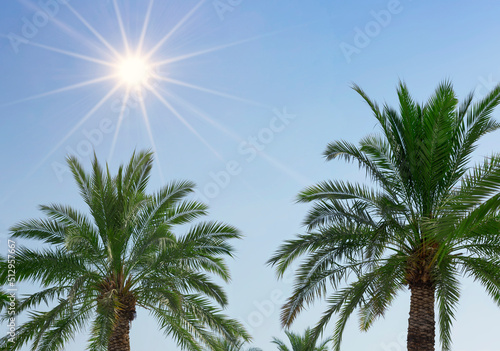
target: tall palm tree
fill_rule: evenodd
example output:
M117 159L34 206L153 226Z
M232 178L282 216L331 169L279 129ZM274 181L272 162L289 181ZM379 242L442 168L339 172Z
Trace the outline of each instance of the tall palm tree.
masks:
M307 328L303 335L302 335L288 331L284 331L291 345L291 349L281 340L277 338L273 338L272 343L277 345L279 351L328 351L328 344L331 340L331 338L322 341L318 344L314 337L310 328Z
M435 302L437 306L442 350L449 350L451 343L450 331L460 293L460 276L469 276L481 284L496 303L500 305L500 155L494 154L473 168L469 164L480 137L500 127L492 118L492 111L500 103L500 85L479 102L473 103L471 93L460 106L450 82L442 82L426 104L415 103L404 83L398 86L399 110L386 106L380 108L357 86L353 87L369 105L381 128L381 134L364 137L358 146L346 141L337 141L328 145L324 154L328 161L339 158L359 165L373 181L373 186L341 180L326 181L306 189L299 194L298 201L315 203L305 219L308 232L284 243L269 261L281 276L297 258L304 257L298 268L293 292L282 310L281 323L288 327L303 308L315 300L326 296L328 307L312 332L317 336L322 332L334 314L339 316L333 333L335 350L339 350L344 326L354 310L359 309L361 330L367 330L377 318L383 316L399 291L409 288L411 295L407 342L408 351L434 351L435 335ZM350 276L349 284L338 286ZM335 292L327 293L331 283Z
M16 345L7 345L8 350L14 350L31 341L33 350L59 350L79 331L88 326L90 331L88 350L130 351L129 338L130 326L136 315L136 308L144 308L157 320L163 332L171 336L185 349L201 350L204 345L213 345L216 335L248 340L249 336L240 324L222 314L220 308L227 304L227 297L222 287L214 282L211 276L216 276L227 282L230 276L224 257L232 257L233 249L228 241L241 237L236 228L217 222L204 222L192 225L183 236L173 233L175 229L207 214L207 205L186 198L193 190L194 184L188 181L171 182L152 195L146 193L153 157L149 151L134 154L126 167L121 166L115 176L111 175L108 168L104 169L94 156L91 173L87 173L75 157L68 158L68 163L90 215L67 206L53 204L39 207L48 218L24 221L11 228L13 237L36 240L47 245L35 250L25 247L18 247L16 259L17 280L42 284L43 290L24 298L18 307L18 313L31 309L30 320L17 329ZM33 311L41 302L53 302L48 312ZM1 270L1 283L5 282L5 270ZM4 338L2 342L4 347L8 341Z

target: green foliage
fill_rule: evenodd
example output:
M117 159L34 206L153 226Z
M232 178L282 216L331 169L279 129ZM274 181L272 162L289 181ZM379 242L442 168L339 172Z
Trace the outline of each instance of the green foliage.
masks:
M325 340L318 343L315 338L310 328L307 328L303 335L302 335L288 331L285 331L285 333L291 346L291 349L287 346L285 342L277 338L273 338L272 343L276 345L279 351L328 351L328 344L331 340L330 338Z
M300 257L293 292L282 310L281 321L284 326L290 326L300 312L317 299L325 299L329 306L312 332L315 338L322 333L334 314L339 316L333 331L334 350L339 350L344 328L349 317L357 309L361 330L367 330L377 318L382 317L400 291L413 284L423 283L432 285L436 292L438 319L443 350L449 350L451 345L451 326L460 294L459 276L471 277L481 284L496 303L500 304L500 155L494 154L475 167L470 166L472 154L482 136L498 129L500 125L492 119L492 111L500 102L500 86L475 104L471 93L460 105L450 83L443 81L425 104L418 104L411 97L405 84L400 82L398 89L399 110L386 105L381 108L358 87L353 87L368 104L381 128L381 133L362 138L358 146L344 140L329 143L324 154L327 160L340 159L358 164L373 183L369 185L337 180L323 182L305 189L299 194L298 201L314 203L304 222L308 232L284 243L269 261L281 277ZM349 285L340 286L350 276Z
M5 291L0 289L0 312L1 312L5 309L7 309L11 301L9 297L9 294Z
M39 207L47 218L20 222L11 228L13 237L33 240L46 244L43 249L33 250L26 247L18 247L16 260L17 280L40 284L43 290L22 299L16 313L28 313L29 321L17 328L16 344L7 346L8 350L16 350L27 344L34 350L42 351L59 350L80 331L90 330L88 350L105 350L118 312L123 308L119 297L123 295L131 296L136 305L147 310L157 320L162 331L175 339L183 349L202 350L204 346L214 344L217 335L248 340L249 336L238 322L225 316L220 309L227 305L227 297L222 287L213 281L214 275L228 282L231 277L224 257L232 257L234 251L229 241L242 237L237 229L227 224L216 222L203 222L192 225L185 234L180 235L174 232L178 226L188 224L207 214L207 205L185 198L193 192L194 183L187 181L171 182L152 195L145 193L154 157L151 152L140 152L133 155L127 166L121 166L115 177L94 158L91 172L87 173L75 157L69 157L68 162L82 197L88 208L89 215L67 206L52 204ZM41 303L47 303L52 307L47 313L35 310ZM6 283L6 269L1 269L0 282ZM2 346L6 348L7 338L2 338Z
M210 350L213 351L263 351L259 348L253 347L246 348L246 341L241 339L233 340L224 337L220 337L216 339L214 344Z

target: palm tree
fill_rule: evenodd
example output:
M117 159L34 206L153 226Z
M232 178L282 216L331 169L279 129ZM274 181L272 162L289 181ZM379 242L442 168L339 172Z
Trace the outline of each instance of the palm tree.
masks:
M288 347L283 341L277 338L273 338L272 343L277 345L279 351L326 351L328 350L328 344L331 340L330 338L323 341L318 345L310 328L307 328L303 336L302 335L288 331L284 331L289 341L291 346L291 350Z
M217 337L215 344L211 349L211 351L263 351L259 348L253 347L245 348L246 342L246 341L241 339L241 338L235 341L233 341L227 338L223 337L219 337L218 339Z
M492 118L492 111L500 103L500 85L476 104L471 93L459 107L452 85L443 81L426 104L417 104L411 97L405 84L400 82L398 89L399 111L386 105L382 109L357 86L353 87L369 105L381 128L381 134L367 136L360 141L359 147L346 141L337 141L328 145L324 154L327 160L342 158L349 162L357 162L373 182L373 186L346 181L326 181L306 189L299 194L298 201L315 203L305 219L308 232L284 243L269 261L281 276L297 258L305 256L299 265L293 292L282 309L281 323L288 327L303 308L315 300L326 296L327 308L312 332L317 336L322 332L334 314L339 316L333 333L335 350L339 350L344 326L354 310L359 309L361 330L367 330L377 318L384 315L399 291L409 288L411 295L407 342L408 351L434 351L435 329L435 302L437 306L442 350L449 350L451 343L450 331L460 293L459 277L468 275L481 284L496 303L500 305L500 192L500 154L492 155L473 168L468 163L480 137L500 127ZM339 286L348 276L351 280L344 286ZM327 293L331 284L335 292Z
M227 282L230 276L224 257L232 257L233 249L228 241L241 237L236 228L219 222L204 222L192 225L183 236L174 234L175 229L207 214L207 205L184 198L193 192L194 183L187 181L171 182L152 195L146 193L153 157L149 151L134 154L126 167L121 166L115 176L111 176L108 168L104 169L94 156L91 174L87 173L75 157L68 158L68 163L77 183L82 197L89 210L90 216L70 207L55 204L40 206L41 211L49 218L24 221L11 228L13 237L37 240L45 244L43 249L18 248L16 260L17 279L42 284L43 290L24 298L18 307L18 313L33 309L43 302L53 302L48 312L30 311L30 320L17 329L16 345L7 345L8 350L15 350L32 341L32 350L59 350L79 331L88 326L90 331L88 350L130 351L129 338L130 326L136 315L136 308L144 308L156 319L164 333L171 336L185 349L201 350L203 345L213 345L215 335L248 340L249 336L238 322L223 315L219 309L227 304L227 297L222 287L214 282L211 276L216 276ZM1 270L1 282L5 283L5 270Z

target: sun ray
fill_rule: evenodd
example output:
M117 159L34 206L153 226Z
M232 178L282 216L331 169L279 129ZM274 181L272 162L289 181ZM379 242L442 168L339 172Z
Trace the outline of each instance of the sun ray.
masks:
M139 42L137 52L142 52L142 48L144 44L145 36L149 25L151 12L154 2L154 0L150 0L146 14L145 20L142 28Z
M160 88L159 88L162 92L168 95L185 108L189 110L217 129L221 131L225 134L231 138L236 141L242 141L243 139L235 132L231 130L223 125L219 123L204 112L195 107L194 105L183 99L177 95Z
M59 19L58 16L50 16L50 22L56 26L62 29L62 31L71 36L80 43L86 41L87 45L92 44L91 41L73 28ZM33 2L21 0L22 4L27 8L33 11L34 13L40 11L40 7ZM36 43L30 41L26 41L25 44L32 45ZM61 3L64 1L60 1Z
M234 140L240 143L247 141L237 134L214 120L185 100L166 90L159 89L164 93L177 100L177 102L193 112L223 132ZM288 167L264 151L256 150L259 156L266 160L272 167L284 173L293 179L297 182L302 185L308 184L311 182L305 176L299 173Z
M152 87L148 85L148 90L150 90L167 109L169 109L179 121L187 127L204 145L208 147L211 152L219 159L224 160L217 150L216 150L189 124L171 104L167 101Z
M178 29L197 11L206 0L202 0L191 10L175 25L173 29L162 38L146 55L147 58L150 58Z
M88 45L93 43L89 40L84 36L73 28L67 24L59 20L58 16L50 16L50 22L62 29L65 33L73 37L79 42L83 42L85 41ZM34 12L40 11L40 7L31 2L25 1L21 1L25 6L30 8ZM35 44L31 42L26 42L26 44Z
M115 74L97 78L43 93L10 103L6 106L84 87L116 78L122 78L122 81L118 83L84 115L42 159L28 175L34 174L47 160L77 132L88 119L92 116L122 87L126 90L122 103L111 145L109 160L113 157L117 146L119 133L127 112L127 105L130 100L132 85L150 90L163 105L198 139L219 159L225 161L221 155L190 123L189 118L182 117L187 114L194 114L238 142L246 141L229 128L218 122L189 102L161 87L151 87L147 81L139 80L127 85L123 80L123 75ZM120 65L128 63L131 59L135 59L147 67L147 72L152 66L148 59L157 53L184 26L193 18L195 14L208 0L201 0L191 9L175 24L161 40L153 44L145 43L147 33L149 29L155 0L149 0L148 5L137 46L132 46L127 34L130 29L122 16L126 12L120 11L118 0L112 0L124 48L118 43L119 51L95 28L78 11L66 2L67 7L78 19L95 37L90 36L86 41L88 45L92 44L99 56L93 57L62 49L29 41L29 45L78 59L106 66L110 66L120 71ZM260 39L283 31L266 34L173 57L153 63L157 67L207 54ZM166 77L155 77L161 81L175 85L266 108L271 108L263 104L226 93ZM263 151L258 151L259 155L275 168L301 183L308 183L305 177L295 171ZM139 103L147 133L154 152L158 152L145 101L140 98ZM73 39L77 30L56 21L63 28L70 28L66 31ZM145 56L141 54L144 46L153 46ZM163 181L163 173L160 165L160 174ZM130 71L128 66L121 71ZM89 32L82 31L87 38Z
M164 184L165 180L162 169L159 159L158 153L152 132L145 104L143 99L140 99L140 104L144 120L148 134L152 147L153 151L156 156L156 163L157 161L161 180Z
M72 13L87 27L87 29L91 31L118 59L122 56L107 40L96 30L73 8L70 4L66 2L65 4Z
M121 14L116 0L113 0L113 4L117 18L118 23L120 28L120 30L125 48L127 54L129 55L130 53L130 49L125 30Z
M113 57L105 47L99 46L95 40L91 40L86 36L69 25L61 21L54 17L52 19L53 23L61 29L69 37L76 41L85 45L93 50L98 51L102 57ZM107 61L101 61L106 62L109 66L110 63Z
M47 50L63 54L69 56L92 62L111 67L113 67L113 63L106 61L87 56L57 48L37 43L31 41L26 43L27 44L33 46L42 48Z
M102 105L119 89L120 85L118 83L114 88L109 91L85 116L57 143L55 147L53 147L49 153L41 159L39 163L35 166L31 174L33 173L45 163L49 158L53 154L78 130Z
M271 36L279 34L286 30L280 30L272 32L244 39L234 42L217 46L210 48L205 49L191 53L178 56L164 60L156 62L154 66L159 66L168 64L183 60L202 55L206 54L225 49L231 47L254 41Z
M87 119L101 106L106 102L112 94L117 91L120 85L116 85L114 89L107 94L77 125L51 150L46 156L42 158L40 162L36 165L25 175L23 179L18 182L16 186L13 187L11 191L7 193L4 197L0 199L0 204L2 204L9 199L12 194L16 192L17 186L23 183L33 175L47 161L53 153L57 151L57 150L84 122Z
M199 110L189 102L175 95L170 92L161 89L161 91L173 98L180 104L191 111L199 116L223 132L234 140L241 143L247 141L244 139L236 133L217 122L208 116L203 112ZM312 183L305 176L299 173L288 167L264 151L256 150L258 154L274 167L293 179L300 184L304 185Z
M257 151L257 153L276 169L277 169L284 173L302 186L306 186L307 184L311 184L311 181L305 176L292 169L279 161L275 158L271 156L267 153L263 151Z
M115 148L117 141L118 136L124 116L126 106L128 102L130 95L130 89L131 88L127 87L122 105L117 123L116 129L114 134L110 152L108 156L108 160L111 161L112 157L113 157Z
M272 107L254 101L242 98L229 94L210 89L206 88L196 85L184 82L170 78L163 77L155 75L154 78L163 81L173 84L193 89L201 91L226 98L242 102L260 107L266 108L270 108Z
M4 107L13 105L21 103L56 94L73 90L91 85L99 83L110 80L115 78L115 75L111 75L102 77L86 81L72 85L50 91L25 98L8 103L0 106Z
M256 40L260 37L251 38L239 41L210 48L198 51L191 53L178 56L164 60L156 62L154 66L160 66L170 64L179 61L202 55L206 54L225 49L230 47L239 45L251 41Z

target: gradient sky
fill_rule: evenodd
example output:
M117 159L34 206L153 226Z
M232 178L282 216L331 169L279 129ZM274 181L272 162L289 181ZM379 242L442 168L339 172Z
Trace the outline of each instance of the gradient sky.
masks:
M120 123L120 107L126 92L122 86L96 109L94 108L116 85L116 79L46 95L41 95L112 74L111 68L67 54L71 53L113 62L112 53L89 26L120 53L126 51L112 0L68 0L74 12L61 1L2 1L0 15L0 134L2 170L0 174L0 250L6 253L8 228L20 220L41 216L36 206L54 202L83 207L76 186L63 164L67 153L76 154L87 167L89 163L89 144L103 162L108 161L112 169L129 159L134 149L153 148L157 151L150 191L157 189L168 179L191 179L199 185L199 197L209 202L212 219L223 220L240 228L246 238L236 244L238 256L231 264L233 279L227 289L231 301L227 313L246 323L254 338L253 344L266 351L275 349L270 338L284 336L279 324L279 306L291 290L291 280L276 281L273 270L264 264L282 241L305 231L301 224L308 206L294 204L294 196L305 186L329 178L365 181L358 167L338 161L326 163L321 155L327 143L340 138L354 142L378 129L369 110L349 85L356 82L376 101L395 104L395 88L399 79L406 81L417 100L424 101L442 79L451 79L461 99L472 89L481 97L500 80L500 1L373 0L369 1L312 0L206 0L155 0L144 42L144 50L151 49L198 4L198 8L154 54L153 61L190 56L161 67L160 74L185 85L156 81L151 83L172 109L167 108L152 92L144 96L148 123L136 99L129 100ZM453 333L454 350L498 351L500 311L479 286L466 279ZM367 333L359 333L355 315L344 333L343 350L403 351L409 308L409 294L402 294L384 318ZM178 349L156 329L156 322L141 311L131 327L132 350ZM130 47L136 48L150 1L117 1ZM321 302L301 314L291 330L300 332L317 322L322 308ZM477 159L499 150L498 133L484 138L477 152ZM85 334L66 349L84 351ZM23 284L19 292L30 293L35 287ZM253 139L258 141L259 153L249 146ZM229 178L221 175L229 166L234 172Z

